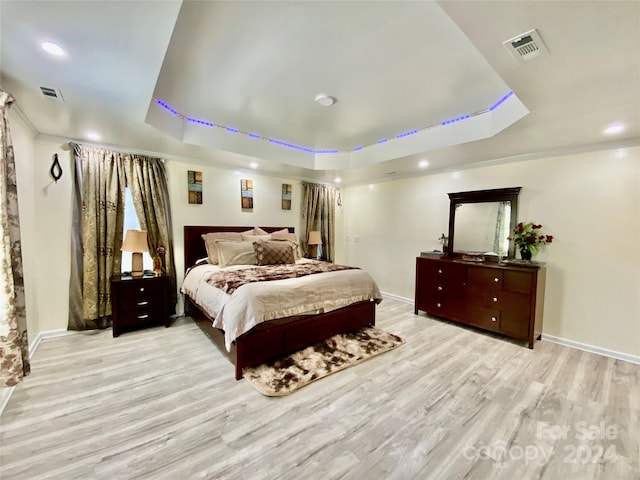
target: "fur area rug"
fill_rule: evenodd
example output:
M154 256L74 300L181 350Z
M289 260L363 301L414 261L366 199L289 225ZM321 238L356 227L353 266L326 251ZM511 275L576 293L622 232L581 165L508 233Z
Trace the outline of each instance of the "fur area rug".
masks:
M254 367L244 369L244 378L261 393L267 396L285 396L302 387L331 374L362 362L375 356L389 351L403 344L404 340L397 336L374 327L366 327L350 333L336 335L328 339L279 359Z

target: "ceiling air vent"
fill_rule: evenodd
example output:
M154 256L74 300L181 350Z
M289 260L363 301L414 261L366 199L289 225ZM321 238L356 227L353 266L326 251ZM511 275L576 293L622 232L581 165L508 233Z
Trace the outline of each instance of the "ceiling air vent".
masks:
M511 53L516 60L521 63L531 60L543 54L549 54L537 30L533 29L506 41L503 44L507 50Z
M47 98L61 102L64 102L64 99L60 90L48 87L45 87L41 86L40 88L43 95Z

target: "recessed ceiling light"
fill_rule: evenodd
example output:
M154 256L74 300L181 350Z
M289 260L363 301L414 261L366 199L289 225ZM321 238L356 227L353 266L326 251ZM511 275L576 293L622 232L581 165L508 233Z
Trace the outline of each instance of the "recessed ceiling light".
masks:
M65 55L65 51L57 44L50 42L45 42L40 46L48 53L52 55L60 57Z
M421 160L419 163L419 167L421 168L425 168L429 166L429 162L426 160Z
M334 182L339 184L340 182L341 184L341 179L340 177L336 177L334 180Z
M251 162L250 165L251 168L256 169L258 168L258 163L254 162Z
M92 131L88 132L87 131L86 135L88 139L96 141L101 140L101 136L97 133Z
M334 97L323 93L319 93L315 98L315 100L319 105L327 107L332 105L336 103L337 99Z
M622 123L616 123L609 125L604 131L605 134L613 135L614 134L618 134L624 131L625 127Z

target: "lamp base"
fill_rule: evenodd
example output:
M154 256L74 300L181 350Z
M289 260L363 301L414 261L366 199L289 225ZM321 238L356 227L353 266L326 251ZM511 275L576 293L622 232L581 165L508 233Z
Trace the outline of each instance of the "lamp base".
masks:
M309 245L309 254L310 258L315 259L317 259L318 255L318 246L316 245Z
M132 266L131 277L142 277L144 273L143 270L143 264L142 253L138 252L132 252Z

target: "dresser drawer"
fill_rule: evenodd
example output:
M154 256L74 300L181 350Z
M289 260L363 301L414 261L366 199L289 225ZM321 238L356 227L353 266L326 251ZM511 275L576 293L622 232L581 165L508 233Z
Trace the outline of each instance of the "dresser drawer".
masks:
M470 325L480 327L484 329L496 332L501 332L501 310L477 306L467 306L467 312L466 323Z
M467 271L467 285L472 288L488 290L498 290L502 289L503 283L503 276L504 272L498 269L491 268L470 266Z
M534 284L534 273L530 273L510 271L506 271L504 274L503 285L503 290L515 293L530 295L533 290Z
M465 275L465 266L463 265L424 258L418 258L417 263L418 277L421 279L428 279L433 282L449 282L447 281L463 282Z
M419 310L423 310L432 315L458 320L462 317L462 312L461 303L457 301L449 299L443 296L439 297L425 299L418 307Z

